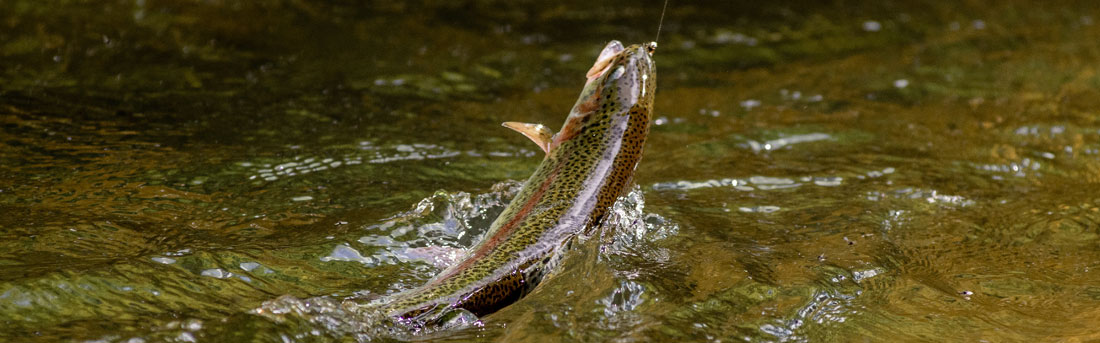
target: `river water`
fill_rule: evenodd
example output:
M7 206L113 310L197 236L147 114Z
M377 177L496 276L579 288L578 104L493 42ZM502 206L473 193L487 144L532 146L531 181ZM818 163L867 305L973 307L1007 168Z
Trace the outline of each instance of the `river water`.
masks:
M248 313L280 295L323 300L373 296L414 288L435 274L447 258L473 245L540 160L539 148L499 124L510 120L560 126L600 48L612 38L633 44L654 40L662 2L405 1L51 1L11 0L0 4L0 342L153 342L418 340L535 342L676 341L1092 341L1100 338L1100 46L1100 9L1089 1L794 1L669 4L657 52L658 80L655 121L632 191L597 235L582 238L556 273L523 300L476 323L423 336L379 337L348 332L345 324L289 319L280 322Z

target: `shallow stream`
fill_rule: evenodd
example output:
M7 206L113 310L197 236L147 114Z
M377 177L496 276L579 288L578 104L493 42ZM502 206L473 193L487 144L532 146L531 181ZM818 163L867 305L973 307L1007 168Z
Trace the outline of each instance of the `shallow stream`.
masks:
M0 342L157 342L280 341L322 342L372 339L309 321L276 322L246 313L279 296L343 298L391 293L417 286L439 271L440 253L471 246L541 159L541 150L499 124L505 121L541 122L558 129L600 48L612 38L629 44L654 40L661 1L437 1L72 1L0 1ZM1088 341L1100 339L1100 22L1100 9L1090 1L877 1L671 2L656 55L658 82L655 122L631 192L598 236L588 237L565 259L561 270L523 300L466 328L405 339L524 342L735 341Z

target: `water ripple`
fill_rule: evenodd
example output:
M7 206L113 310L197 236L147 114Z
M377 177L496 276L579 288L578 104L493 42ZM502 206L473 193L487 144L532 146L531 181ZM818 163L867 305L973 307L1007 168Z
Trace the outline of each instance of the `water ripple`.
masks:
M336 149L325 156L301 155L282 161L269 159L239 162L231 168L236 173L244 174L248 180L270 182L291 177L362 164L385 164L406 161L414 161L453 158L459 156L481 157L485 156L502 157L535 156L538 152L525 148L518 147L513 150L501 151L481 151L471 150L461 151L433 144L414 143L410 144L397 144L390 146L379 146L372 142L363 141L354 149Z
M882 177L896 172L895 168L887 167L880 170L873 170L860 174L848 173L840 175L789 177L755 176L744 178L728 178L699 181L688 181L684 180L671 182L659 182L650 186L653 190L662 191L685 191L699 189L729 187L740 191L769 190L778 190L796 188L806 184L811 184L823 187L835 187L843 185L845 178L860 179L870 179Z
M791 145L812 142L832 139L831 135L823 133L810 133L808 134L797 134L761 142L753 140L748 140L746 143L749 148L755 152L771 151L778 150Z

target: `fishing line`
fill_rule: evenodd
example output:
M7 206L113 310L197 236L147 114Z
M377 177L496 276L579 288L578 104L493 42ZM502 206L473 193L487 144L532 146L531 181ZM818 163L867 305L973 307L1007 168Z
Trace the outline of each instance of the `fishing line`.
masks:
M663 23L663 18L664 18L669 0L665 0L659 22L657 33L654 42L658 42L659 41L659 37Z

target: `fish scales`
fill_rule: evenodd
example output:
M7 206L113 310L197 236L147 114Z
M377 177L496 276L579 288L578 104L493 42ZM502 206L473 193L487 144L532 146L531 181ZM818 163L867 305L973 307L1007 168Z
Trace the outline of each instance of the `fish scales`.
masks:
M547 155L513 200L492 224L484 239L471 249L463 260L449 267L424 285L395 295L382 305L381 310L386 315L412 323L426 323L440 318L452 310L463 309L479 316L489 314L517 300L532 290L555 264L560 252L578 234L587 233L598 226L616 200L628 186L639 161L649 129L656 84L656 69L651 57L657 43L641 44L623 48L620 42L612 41L603 51L588 76L588 80L561 131L549 141L540 141L539 135L526 134L547 151ZM541 129L541 125L526 124Z

